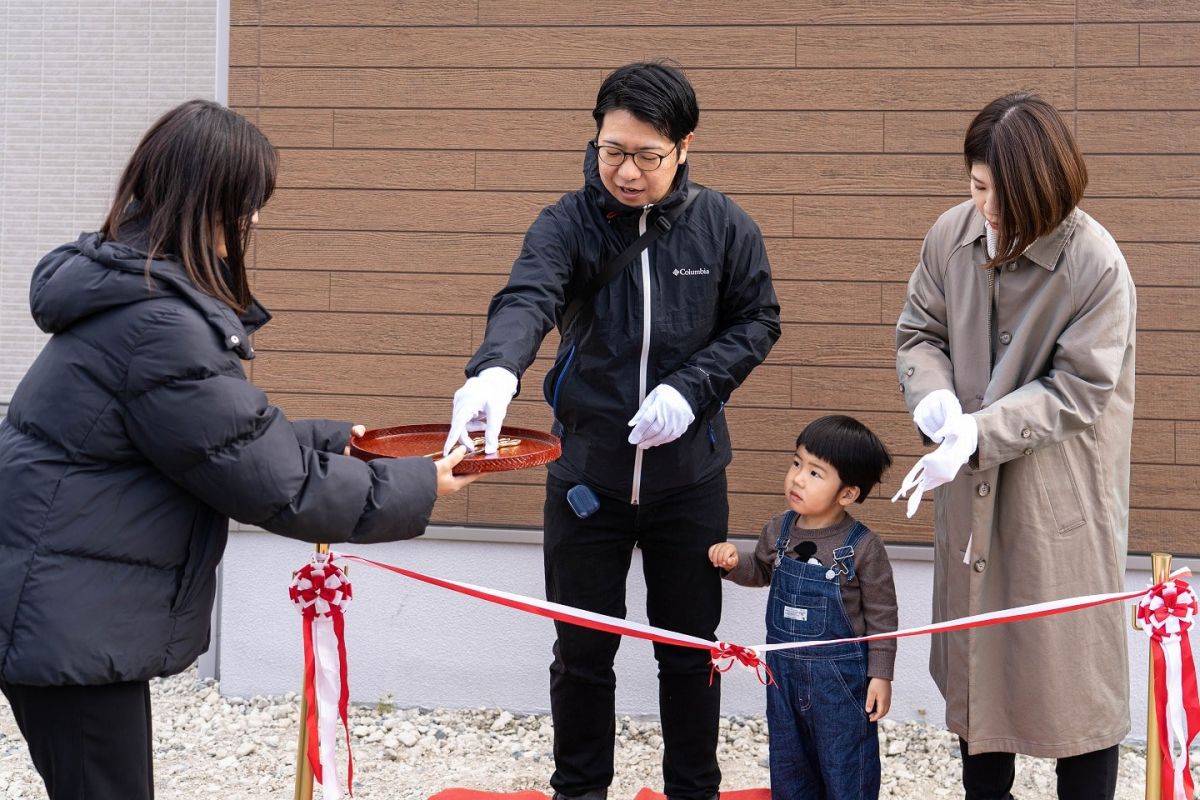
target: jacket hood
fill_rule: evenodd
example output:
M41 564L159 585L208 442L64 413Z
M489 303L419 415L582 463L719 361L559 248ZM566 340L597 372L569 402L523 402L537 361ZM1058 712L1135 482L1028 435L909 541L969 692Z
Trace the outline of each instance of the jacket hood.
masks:
M584 164L585 187L592 200L608 215L620 216L638 214L642 209L625 205L612 195L604 185L599 175L599 167L598 150L594 142L589 142L586 149ZM679 165L671 191L656 207L663 209L667 209L683 201L688 180L689 165L686 161Z
M148 276L146 247L139 247L137 232L126 241L106 240L98 232L82 234L75 242L58 247L43 258L34 270L30 286L30 307L34 321L44 333L61 333L87 317L167 294L181 298L194 307L221 336L227 347L246 359L254 357L247 337L270 319L269 313L255 300L241 317L227 304L198 290L192 283L179 263L164 259L150 259Z

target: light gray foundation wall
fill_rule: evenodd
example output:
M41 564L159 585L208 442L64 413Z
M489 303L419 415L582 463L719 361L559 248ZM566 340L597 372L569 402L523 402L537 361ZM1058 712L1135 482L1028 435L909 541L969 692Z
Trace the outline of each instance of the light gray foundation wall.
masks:
M550 621L371 568L351 566L354 600L347 618L350 682L354 702L373 703L389 693L397 707L500 707L517 713L547 712L553 626ZM305 564L311 547L261 532L234 532L223 566L220 663L221 691L229 695L281 694L299 689L302 665L300 619L286 595L292 570ZM376 559L433 575L536 597L544 596L539 532L497 532L485 541L489 534L450 528L432 529L425 537L408 542L346 549ZM928 673L929 638L919 637L899 641L891 718L944 724L944 704ZM656 670L650 643L626 638L617 656L618 714L657 715ZM929 623L933 566L929 547L890 547L904 629ZM745 645L763 641L766 591L727 584L719 637ZM763 714L765 691L750 672L735 667L723 680L723 712L728 715ZM1146 636L1129 629L1132 739L1144 739L1147 652ZM645 622L645 593L636 552L628 586L629 619ZM1148 558L1131 557L1125 583L1131 590L1149 583Z
M100 225L112 196L118 174L145 128L166 109L188 98L224 99L227 53L228 0L0 0L0 404L6 402L46 339L29 318L28 281L36 261L50 249Z

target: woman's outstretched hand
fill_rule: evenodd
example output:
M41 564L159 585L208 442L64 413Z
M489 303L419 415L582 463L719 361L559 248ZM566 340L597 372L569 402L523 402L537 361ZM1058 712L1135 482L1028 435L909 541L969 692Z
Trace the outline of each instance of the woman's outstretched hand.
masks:
M468 451L463 445L458 445L447 455L434 462L437 470L437 493L439 497L456 492L478 479L483 474L479 473L459 476L453 475L453 468L464 458Z

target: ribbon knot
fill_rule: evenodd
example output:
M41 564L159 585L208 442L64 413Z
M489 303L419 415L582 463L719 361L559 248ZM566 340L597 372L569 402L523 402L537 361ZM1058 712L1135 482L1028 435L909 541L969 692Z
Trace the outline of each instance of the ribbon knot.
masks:
M321 555L317 555L306 565L294 573L292 583L288 590L290 598L304 618L344 616L352 596L352 587L343 570Z
M775 683L771 670L752 648L728 642L717 642L717 647L710 650L711 663L709 686L711 686L714 674L728 672L736 662L754 671L760 682L765 686L769 686Z
M1137 610L1138 618L1148 636L1157 641L1177 639L1189 630L1195 616L1200 609L1200 604L1186 581L1177 579L1167 581L1148 590L1139 601Z

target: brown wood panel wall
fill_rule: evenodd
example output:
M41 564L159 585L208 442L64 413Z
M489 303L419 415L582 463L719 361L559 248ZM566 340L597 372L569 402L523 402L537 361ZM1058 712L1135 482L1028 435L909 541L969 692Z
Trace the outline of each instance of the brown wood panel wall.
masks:
M832 410L854 413L878 431L897 455L897 464L861 516L893 542L928 542L932 520L928 502L913 521L885 499L921 452L894 378L893 328L924 232L940 212L968 195L959 154L965 125L984 102L1013 89L1038 90L1069 117L1087 157L1091 180L1084 207L1110 229L1124 249L1139 288L1139 374L1132 477L1131 549L1200 553L1200 225L1200 4L1131 0L1003 0L981 5L942 0L767 0L731 5L724 0L582 3L534 0L231 0L230 103L258 123L281 150L280 186L256 233L254 286L277 318L257 336L253 377L292 415L341 417L372 425L445 420L466 360L480 341L488 299L504 282L525 230L540 208L579 186L582 147L594 132L589 109L605 72L627 61L668 56L684 66L696 85L703 114L691 158L695 178L734 197L756 218L766 237L783 311L783 336L770 358L735 395L727 411L737 451L730 472L733 533L751 534L782 505L779 484L796 434L807 421ZM539 525L542 471L492 477L438 504L437 520L480 525ZM551 336L512 407L511 422L546 427L551 421L537 389L555 342Z

